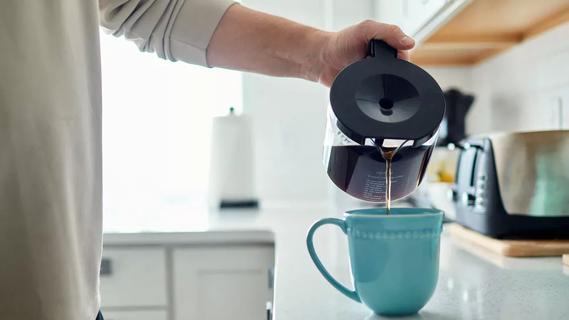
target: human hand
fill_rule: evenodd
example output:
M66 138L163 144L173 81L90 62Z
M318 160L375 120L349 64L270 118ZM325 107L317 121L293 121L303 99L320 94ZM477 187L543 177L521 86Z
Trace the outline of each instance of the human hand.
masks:
M403 33L399 27L370 20L367 20L338 32L322 32L315 36L320 38L316 40L319 44L319 54L315 55L315 61L310 61L311 65L307 69L307 78L314 81L317 81L327 86L331 85L336 76L343 68L352 63L365 57L367 53L369 41L373 39L379 39L383 40L397 50L399 58L409 60L409 50L414 47L415 43L413 39Z

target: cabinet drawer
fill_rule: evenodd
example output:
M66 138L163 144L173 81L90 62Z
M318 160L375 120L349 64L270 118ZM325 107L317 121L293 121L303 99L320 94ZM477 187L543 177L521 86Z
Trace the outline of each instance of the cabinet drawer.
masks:
M166 306L167 302L166 285L166 254L165 249L157 248L115 248L111 247L103 249L103 261L101 271L101 291L102 307L136 307L149 306L153 307Z
M166 311L105 311L103 314L105 320L167 320L167 315Z

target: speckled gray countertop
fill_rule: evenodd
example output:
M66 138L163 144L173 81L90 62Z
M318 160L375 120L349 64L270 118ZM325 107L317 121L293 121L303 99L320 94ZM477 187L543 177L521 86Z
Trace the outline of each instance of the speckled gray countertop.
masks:
M346 298L325 282L312 263L305 248L305 234L311 224L322 217L341 216L342 210L323 204L273 205L258 211L243 210L197 214L162 215L158 218L122 216L105 217L105 242L142 241L146 238L156 236L155 232L164 233L177 232L175 239L183 238L187 241L205 241L210 238L225 242L238 241L269 241L272 234L276 248L276 269L274 311L274 320L350 319L383 319L372 313L364 306ZM456 242L443 232L441 247L440 274L436 291L432 299L416 316L398 319L569 319L569 267L562 265L561 257L541 258L510 258L502 257L467 244ZM316 248L328 269L344 283L350 283L346 238L334 227L325 227L316 235Z

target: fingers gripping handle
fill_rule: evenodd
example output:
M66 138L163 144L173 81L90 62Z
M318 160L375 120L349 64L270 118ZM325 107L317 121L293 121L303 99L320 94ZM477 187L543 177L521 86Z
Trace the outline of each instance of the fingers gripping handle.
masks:
M369 43L368 52L368 56L380 58L397 58L398 51L382 40L376 39L372 39Z
M314 248L313 239L316 230L323 225L328 224L332 224L337 226L345 233L347 232L346 227L345 221L340 219L332 218L325 218L315 223L309 230L307 236L307 245L308 251L310 256L317 268L325 279L334 287L343 294L357 302L361 302L359 297L356 291L351 290L347 288L336 280L332 276L326 269L323 265L318 256Z

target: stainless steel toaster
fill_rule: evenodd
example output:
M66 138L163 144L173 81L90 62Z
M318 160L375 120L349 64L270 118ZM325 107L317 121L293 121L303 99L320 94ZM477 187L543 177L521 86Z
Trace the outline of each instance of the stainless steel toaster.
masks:
M569 130L555 131L525 132L497 134L466 139L462 144L462 149L457 166L456 181L452 191L452 199L456 209L456 219L460 224L487 235L498 238L569 238Z

